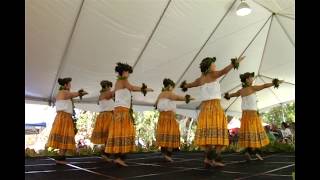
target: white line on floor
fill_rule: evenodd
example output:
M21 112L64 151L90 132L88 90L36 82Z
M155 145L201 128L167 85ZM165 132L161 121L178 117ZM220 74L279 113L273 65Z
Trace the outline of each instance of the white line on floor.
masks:
M43 171L40 170L38 171L29 171L25 172L25 174L29 174L40 173L44 173L55 172L58 170L41 170ZM65 170L59 170L59 172L64 171L77 171L81 169L67 169ZM89 169L96 169L100 167L93 167L91 168L86 168Z
M74 168L88 172L94 174L105 177L113 179L121 179L119 178L115 177L104 174L97 172L89 170L85 168L80 168L82 167L77 166L67 163L68 164L64 164L66 165ZM51 158L49 158L53 160L55 159Z
M273 172L283 169L288 168L296 165L294 164L290 164L292 165L289 165L278 168L264 172L255 174L249 176L237 178L235 180L247 179L248 178L257 176L261 175L265 175L271 172Z

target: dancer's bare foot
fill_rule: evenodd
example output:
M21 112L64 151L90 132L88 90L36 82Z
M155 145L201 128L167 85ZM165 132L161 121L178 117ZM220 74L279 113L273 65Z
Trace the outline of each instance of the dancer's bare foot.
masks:
M104 159L102 160L105 160L106 162L110 162L114 161L107 156L103 154L103 155L100 156Z
M57 165L64 165L68 163L64 160L55 160Z
M216 167L223 167L226 165L224 164L223 163L212 160L212 162L215 168Z
M66 159L67 158L63 155L59 155L61 156L56 156L58 157L54 158L57 165L62 165L67 164Z
M255 154L257 158L261 161L263 161L263 158L257 153Z
M245 154L245 157L247 161L251 161L252 159L249 153L247 151Z
M206 159L205 158L204 163L205 168L214 167L214 163L213 165L212 160Z
M170 156L164 155L165 159L170 162L173 162L173 160Z
M119 164L119 165L127 167L128 166L124 161L119 158L118 157L115 161L114 159L114 163Z

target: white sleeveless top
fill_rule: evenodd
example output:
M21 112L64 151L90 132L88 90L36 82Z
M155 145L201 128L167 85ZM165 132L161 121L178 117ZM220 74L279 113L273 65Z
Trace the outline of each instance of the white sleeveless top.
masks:
M257 98L255 93L251 94L247 96L242 97L242 102L241 106L242 110L255 110L259 109L257 107Z
M71 99L67 99L69 100L58 100L55 102L56 110L57 111L62 111L68 113L73 114L73 110L72 103Z
M115 92L115 103L114 107L119 107L119 106L127 108L130 108L131 100L131 93L128 89L124 88L125 89L120 89L116 91Z
M114 103L113 99L108 99L110 100L102 99L104 100L100 100L99 103L99 110L100 112L107 111L113 111L114 109Z
M159 100L157 104L157 108L160 112L163 111L171 111L175 112L176 110L176 103L173 101L167 98L163 98L159 99Z
M221 94L219 81L215 80L217 81L209 82L211 83L206 83L200 86L200 91L201 99L203 100L220 99L221 99Z

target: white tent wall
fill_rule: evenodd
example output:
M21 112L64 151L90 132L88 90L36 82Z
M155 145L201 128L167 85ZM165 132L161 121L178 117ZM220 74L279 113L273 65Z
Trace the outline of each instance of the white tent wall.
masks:
M183 80L191 81L200 76L199 64L204 57L217 57L216 65L219 70L230 63L230 58L246 55L238 70L232 70L224 77L220 78L221 88L222 93L235 91L241 87L239 75L247 71L256 73L256 84L271 82L272 78L278 78L287 81L277 89L270 88L257 93L259 109L265 109L271 106L294 100L294 52L295 48L294 27L294 0L246 0L253 10L250 15L241 17L234 14L241 0L132 0L28 0L26 4L26 79L25 92L26 100L36 102L49 102L58 90L57 77L72 77L72 89L76 90L82 88L86 89L89 93L81 103L75 103L78 108L88 110L97 111L97 98L100 89L99 82L104 79L115 82L116 76L114 69L116 62L126 62L134 66L134 72L130 78L131 83L139 85L143 82L156 91L144 96L140 93L133 93L134 110L152 109L157 96L161 91L163 78L170 78L177 83L177 88ZM187 104L179 101L177 112L188 114L192 117L196 115L201 100L199 96L199 88L188 89L188 93L197 99ZM228 100L222 99L221 103L227 114L241 116L241 98ZM176 93L184 94L178 87Z

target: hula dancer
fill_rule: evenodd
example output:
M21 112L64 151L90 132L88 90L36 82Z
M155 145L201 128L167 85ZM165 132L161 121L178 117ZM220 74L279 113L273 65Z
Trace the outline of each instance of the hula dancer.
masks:
M223 147L229 145L229 136L227 126L227 119L225 115L224 111L220 104L221 94L219 81L217 79L222 76L226 74L233 68L237 69L240 63L245 57L235 58L231 59L231 64L227 66L221 70L217 70L215 64L216 58L206 57L208 58L204 58L200 64L202 75L193 82L191 83L186 83L184 80L180 86L184 92L189 88L196 87L200 86L200 93L202 97L202 102L200 106L200 111L198 119L198 124L195 136L195 143L205 149L205 157L204 161L205 167L224 166L224 164L218 161L222 161L221 155L221 151ZM215 146L215 150L214 152L212 146Z
M106 145L107 140L108 136L108 130L111 122L113 118L114 102L113 98L114 94L111 90L112 86L112 82L105 80L104 80L100 82L100 84L102 88L100 91L99 101L98 105L99 105L100 112L96 119L95 126L93 130L91 138L91 142L95 144L102 144ZM110 155L110 154L105 153L103 148L102 152L102 156L106 161L111 162Z
M252 85L254 76L254 72L251 73L247 72L240 75L240 77L242 84L242 89L241 89L234 93L226 93L224 97L229 100L232 97L237 97L241 96L242 100L242 105L241 103L242 111L241 126L239 132L239 140L238 142L240 147L246 148L245 153L247 160L252 160L250 155L255 154L259 160L263 160L259 153L260 153L260 148L269 144L270 142L268 137L263 127L261 118L259 117L257 105L257 101L255 92L259 91L266 88L273 86L278 89L279 84L283 82L277 79L273 79L272 83L268 83L261 85Z
M104 152L111 154L115 154L115 158L114 162L122 166L129 166L124 162L125 154L135 150L135 133L134 120L132 116L131 97L131 91L137 91L141 92L145 95L149 91L153 91L152 89L147 87L144 83L140 87L138 86L131 85L128 80L129 74L133 72L132 67L127 64L125 64L118 62L115 70L118 74L118 78L115 84L115 97L114 116L112 121L110 125L106 147Z
M161 147L161 151L167 161L171 162L173 161L171 157L172 155L172 151L179 148L180 144L180 136L179 125L176 119L176 105L174 101L186 101L188 104L190 100L194 100L194 98L191 98L190 95L186 95L185 97L177 95L172 92L176 84L170 79L164 79L163 82L164 87L162 92L159 95L156 102L156 107L160 112L160 113L157 125L156 136L156 142L159 147Z
M76 147L75 146L75 139L76 129L74 121L72 117L74 113L74 105L72 99L79 96L81 98L88 93L81 89L77 92L70 92L72 78L65 78L63 79L59 78L58 81L60 88L58 93L55 98L57 99L55 104L57 113L54 121L52 127L48 140L48 147L51 147L55 149L59 149L59 157L55 159L57 164L65 164L65 155L66 151L75 151Z

